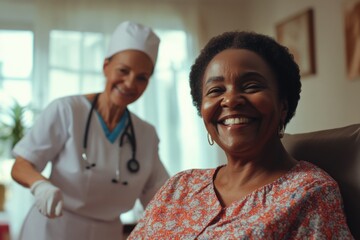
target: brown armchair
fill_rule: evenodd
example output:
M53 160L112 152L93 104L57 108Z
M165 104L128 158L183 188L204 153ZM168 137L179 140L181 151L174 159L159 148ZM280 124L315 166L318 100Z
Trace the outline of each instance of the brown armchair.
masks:
M314 163L329 173L339 184L341 193L343 197L345 213L347 218L348 225L355 239L360 239L360 124L356 124L345 127L325 130L298 134L286 134L282 140L283 143L288 152L298 160L305 160Z

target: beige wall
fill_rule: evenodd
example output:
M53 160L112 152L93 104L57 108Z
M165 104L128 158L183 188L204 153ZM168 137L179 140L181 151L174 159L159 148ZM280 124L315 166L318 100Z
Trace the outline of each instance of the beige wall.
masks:
M339 127L360 122L360 112L359 108L360 98L360 78L352 80L348 80L346 76L345 61L345 54L343 16L343 1L335 0L317 0L319 1L305 0L300 1L292 0L272 0L271 10L273 14L268 14L269 18L265 21L261 20L257 21L256 17L252 18L251 26L253 29L263 31L271 35L275 35L274 28L275 24L283 19L309 7L314 8L315 40L315 48L317 73L313 76L309 77L304 77L302 80L303 87L300 101L296 116L288 126L288 132L300 132L318 130L329 128ZM263 1L256 0L252 2L252 14L256 15ZM261 14L264 10L259 10Z
M232 28L236 29L253 30L275 37L275 25L281 21L310 7L314 9L315 45L316 63L317 73L312 76L304 77L301 82L303 83L301 98L296 115L287 127L287 131L292 133L318 130L339 127L360 122L360 77L353 80L348 80L346 76L345 61L345 48L343 18L343 1L335 0L252 0L235 3L231 7L227 6L223 11L220 11L221 5L210 7L205 7L202 11L210 14L206 15L207 30L206 35L208 39L211 36ZM218 17L220 12L223 17Z

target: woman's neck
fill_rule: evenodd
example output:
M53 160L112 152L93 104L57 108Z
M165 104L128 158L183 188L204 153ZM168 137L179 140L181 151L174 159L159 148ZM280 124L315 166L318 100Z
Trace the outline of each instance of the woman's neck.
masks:
M279 147L275 155L274 152L270 153L262 154L259 156L252 159L233 159L235 158L228 159L228 164L219 170L214 180L214 185L220 201L223 206L227 206L233 202L239 200L257 189L275 181L277 179L286 174L292 167L296 165L297 161L290 156L285 150L280 143Z
M121 107L112 103L110 99L104 93L100 93L95 108L102 118L110 131L114 129L118 123L125 112L126 108L127 107ZM96 95L97 94L93 94L88 97L90 101L93 101Z

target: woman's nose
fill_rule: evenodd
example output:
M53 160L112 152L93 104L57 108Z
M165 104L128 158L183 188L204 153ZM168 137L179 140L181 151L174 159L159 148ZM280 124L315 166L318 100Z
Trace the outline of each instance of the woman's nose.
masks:
M127 76L124 82L125 86L130 90L135 89L136 87L136 80L135 76L134 76L131 74Z
M240 93L236 91L228 91L224 96L221 102L221 106L223 107L234 108L236 107L244 104L246 100L245 100L244 96Z

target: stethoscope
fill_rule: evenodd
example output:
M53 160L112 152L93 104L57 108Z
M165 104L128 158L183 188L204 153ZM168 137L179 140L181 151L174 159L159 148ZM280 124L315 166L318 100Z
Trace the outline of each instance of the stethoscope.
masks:
M130 113L126 107L126 112L128 116L128 120L125 128L120 138L119 143L120 148L123 146L125 137L127 137L130 143L132 151L132 155L131 159L127 163L127 168L129 172L134 173L138 172L140 168L140 163L135 159L136 153L136 141L135 134L131 118ZM98 92L94 98L91 105L91 108L88 115L86 125L85 132L83 140L83 147L82 158L85 164L85 169L89 170L97 165L94 163L89 163L86 152L87 146L87 142L90 125L91 120L98 98L100 94ZM120 180L120 161L118 161L117 166L116 173L116 177L112 179L112 183L118 183ZM122 181L122 184L126 185L129 183L126 181Z

